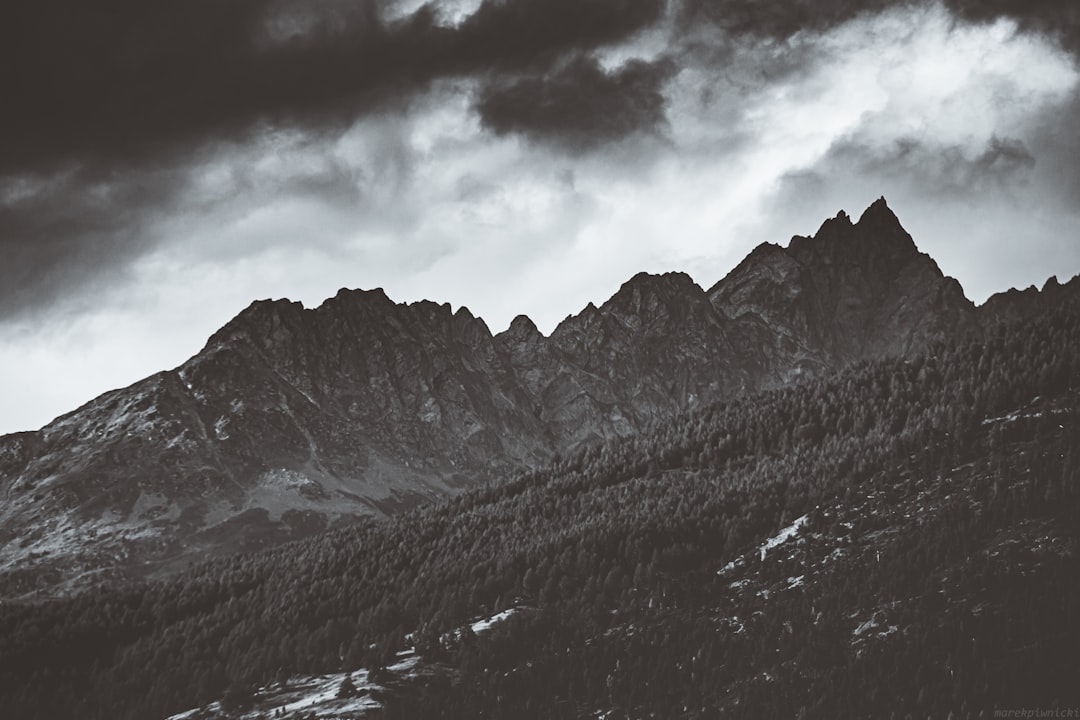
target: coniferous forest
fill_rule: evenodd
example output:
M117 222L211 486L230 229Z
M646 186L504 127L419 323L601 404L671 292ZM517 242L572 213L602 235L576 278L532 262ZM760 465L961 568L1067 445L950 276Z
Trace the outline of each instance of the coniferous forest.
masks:
M428 672L387 682L382 714L389 718L748 717L992 717L995 708L1068 707L1080 701L1080 514L1080 423L1080 311L1066 306L1035 322L998 326L977 339L935 344L919 355L857 364L827 377L695 410L630 438L590 447L531 472L498 480L445 502L265 551L193 565L171 580L97 587L69 598L0 606L0 708L11 718L160 718L219 699L226 717L239 716L254 692L299 674L387 668L399 650L414 646ZM463 629L471 620L511 608L515 611L482 635Z

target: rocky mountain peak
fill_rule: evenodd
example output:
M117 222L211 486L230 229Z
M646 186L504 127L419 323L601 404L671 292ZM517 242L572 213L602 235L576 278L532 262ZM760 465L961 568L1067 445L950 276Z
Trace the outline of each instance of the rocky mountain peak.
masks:
M347 307L365 304L372 304L378 306L389 304L394 304L382 288L378 287L370 290L359 289L341 288L334 297L329 299L322 304L326 306L338 305Z
M672 271L661 273L651 273L642 271L636 274L622 285L616 295L625 290L644 289L663 290L661 289L673 290L697 287L697 285L687 273L679 271Z
M668 272L661 274L653 274L641 272L622 285L616 293L601 307L601 311L623 315L628 314L637 316L659 312L661 307L666 312L672 312L690 305L706 302L705 291L685 272Z
M751 262L756 259L768 256L785 255L785 249L781 246L777 244L769 242L762 242L753 249L742 262L741 264Z
M495 337L517 341L526 341L540 339L544 337L530 317L524 314L519 314L512 321L507 329Z
M881 197L869 206L862 214L857 223L852 223L850 216L842 209L835 217L825 221L813 237L793 236L788 248L799 261L807 263L832 263L871 265L882 267L911 261L923 255L917 249L912 238L902 226L897 217L888 206L885 198Z
M813 237L794 236L786 249L763 243L708 293L714 306L760 344L773 337L782 343L773 353L788 354L803 367L829 368L853 359L903 351L938 335L968 324L973 309L954 280L944 277L932 259L920 252L883 197L869 206L855 224L844 210L824 222ZM779 378L787 378L785 369L777 367Z
M245 342L258 347L264 347L287 340L288 326L294 323L303 313L307 312L302 303L283 299L265 299L254 301L210 337L204 349L216 346Z
M898 218L888 206L885 198L881 197L867 208L860 218L856 226L864 238L872 241L900 256L911 256L919 254L912 237L903 227Z
M1053 275L1045 281L1041 290L1032 285L1022 291L1014 288L993 295L977 309L979 319L983 326L989 327L998 322L1013 322L1034 319L1050 311L1053 307L1069 304L1080 303L1080 274L1063 284Z
M887 224L899 226L899 220L889 207L885 197L881 196L865 209L858 222Z
M476 316L465 306L460 306L453 316L453 325L456 336L463 342L472 347L477 347L492 340L493 336L486 322L481 318Z
M824 221L814 237L826 237L832 234L841 234L846 232L853 224L851 219L844 209L840 209L835 216Z
M365 515L385 515L615 436L624 436L679 411L885 354L902 352L975 324L960 287L919 251L882 198L855 222L842 210L812 237L795 237L787 247L763 242L707 293L685 272L637 273L599 307L591 302L545 337L524 314L497 336L467 308L428 301L396 303L382 290L342 290L313 310L285 299L253 302L212 336L204 350L179 367L99 398L38 432L0 440L1 526L29 538L24 548L0 539L0 576L48 544L46 515L69 518L72 537L99 531L93 552L111 558L123 547L143 573L209 550L219 552L278 542ZM1039 297L1059 296L1080 279L1063 286L1049 281ZM996 299L987 312L1014 304ZM54 559L79 565L81 555Z

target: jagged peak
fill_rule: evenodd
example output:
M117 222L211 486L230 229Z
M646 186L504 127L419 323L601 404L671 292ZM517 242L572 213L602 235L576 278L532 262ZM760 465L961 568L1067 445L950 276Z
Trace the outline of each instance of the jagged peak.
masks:
M557 337L563 333L569 328L576 325L576 321L590 322L601 316L601 312L593 302L589 301L583 309L576 314L569 314L559 323L552 332L551 338Z
M453 315L453 311L449 302L444 302L440 303L432 300L423 299L406 304L409 307L414 307L426 309L436 312L442 312L448 315Z
M528 315L522 314L518 314L511 322L506 332L516 335L542 335L532 319Z
M1038 288L1033 284L1022 290L1014 287L991 294L979 307L984 308L1007 299L1015 299L1023 297L1033 297L1039 294Z
M717 293L722 292L724 288L730 287L732 282L744 276L755 268L765 264L793 262L787 250L780 245L769 242L763 242L758 245L731 270L723 277L712 285L706 292L709 297L715 299Z
M896 227L902 229L898 218L888 205L884 196L881 196L864 210L857 224L860 225L866 224L877 225L891 225Z
M1080 292L1080 273L1062 284L1056 275L1051 275L1044 282L1041 289L1036 285L1032 284L1023 289L1013 287L990 295L979 308L985 308L1006 301L1022 299L1029 300L1036 300L1045 295L1058 296L1062 293L1073 292Z
M360 301L375 301L381 303L394 303L386 294L383 288L379 287L370 290L343 288L339 289L335 296L324 301L320 308L337 303L352 303Z
M826 219L821 225L813 238L824 238L839 233L844 233L854 226L850 217L842 208L834 217Z
M230 323L249 317L276 314L289 311L306 309L301 301L293 301L286 298L279 298L277 299L267 298L253 301L230 321Z
M526 342L543 339L544 335L539 330L531 318L524 314L518 314L511 322L508 328L494 337L498 340L516 342Z
M306 309L302 302L283 298L279 299L272 299L266 298L253 301L225 324L208 339L205 347L209 347L219 343L253 325L257 326L267 322L272 322L271 318L279 319L285 314L305 311Z
M873 239L878 243L892 248L894 252L905 254L921 255L912 237L904 228L896 215L889 207L883 195L868 207L863 213L856 225L857 229L867 238Z
M250 303L247 309L256 308L276 308L295 307L304 308L302 301L294 301L287 298L265 298L255 300Z
M753 249L742 262L752 257L774 254L778 252L783 253L783 248L779 244L768 242L762 242Z
M788 249L801 259L824 252L835 253L841 248L863 251L873 248L875 252L882 249L897 257L920 254L913 240L888 205L885 197L881 196L864 210L857 222L853 224L850 216L842 209L836 216L824 221L813 237L795 235L790 241Z
M486 322L481 318L473 314L468 307L462 305L453 315L453 327L457 336L469 344L474 346L479 343L491 340L493 336Z
M687 273L680 271L671 271L657 274L642 271L638 273L622 284L611 300L638 289L645 290L657 290L662 289L679 291L688 289L702 292L701 288Z
M475 315L471 311L467 306L463 305L454 312L453 317L455 325L459 328L463 328L480 329L484 335L491 337L491 332L483 318Z

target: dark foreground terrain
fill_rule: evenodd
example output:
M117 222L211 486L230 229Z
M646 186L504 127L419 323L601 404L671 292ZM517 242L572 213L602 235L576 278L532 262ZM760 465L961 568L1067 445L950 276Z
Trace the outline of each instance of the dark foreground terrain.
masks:
M994 709L1067 707L1077 702L1080 667L1080 557L1078 550L1080 310L1068 297L1037 317L997 324L975 339L934 342L925 352L863 363L785 388L702 407L462 494L452 500L268 550L195 565L170 580L91 589L68 599L0 606L0 703L11 718L160 718L212 702L200 715L309 717L327 705L274 705L274 693L318 674L354 672L372 702L349 713L407 718L730 717L993 717Z

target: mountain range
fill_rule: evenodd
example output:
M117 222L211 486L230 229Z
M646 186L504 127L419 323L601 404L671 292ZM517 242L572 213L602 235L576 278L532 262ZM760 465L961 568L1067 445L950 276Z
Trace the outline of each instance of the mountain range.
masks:
M286 300L254 302L212 336L203 349L183 364L97 398L40 430L0 437L0 597L63 593L102 581L173 573L194 559L265 547L331 528L385 516L642 431L659 421L720 401L817 377L866 360L914 352L946 339L974 337L999 323L1022 321L1080 294L1080 279L996 295L977 308L913 241L882 197L854 222L843 210L810 237L795 236L786 247L764 243L708 290L683 273L637 274L599 307L590 304L544 336L525 315L496 335L466 308L428 302L395 303L381 290L343 290L313 310Z

